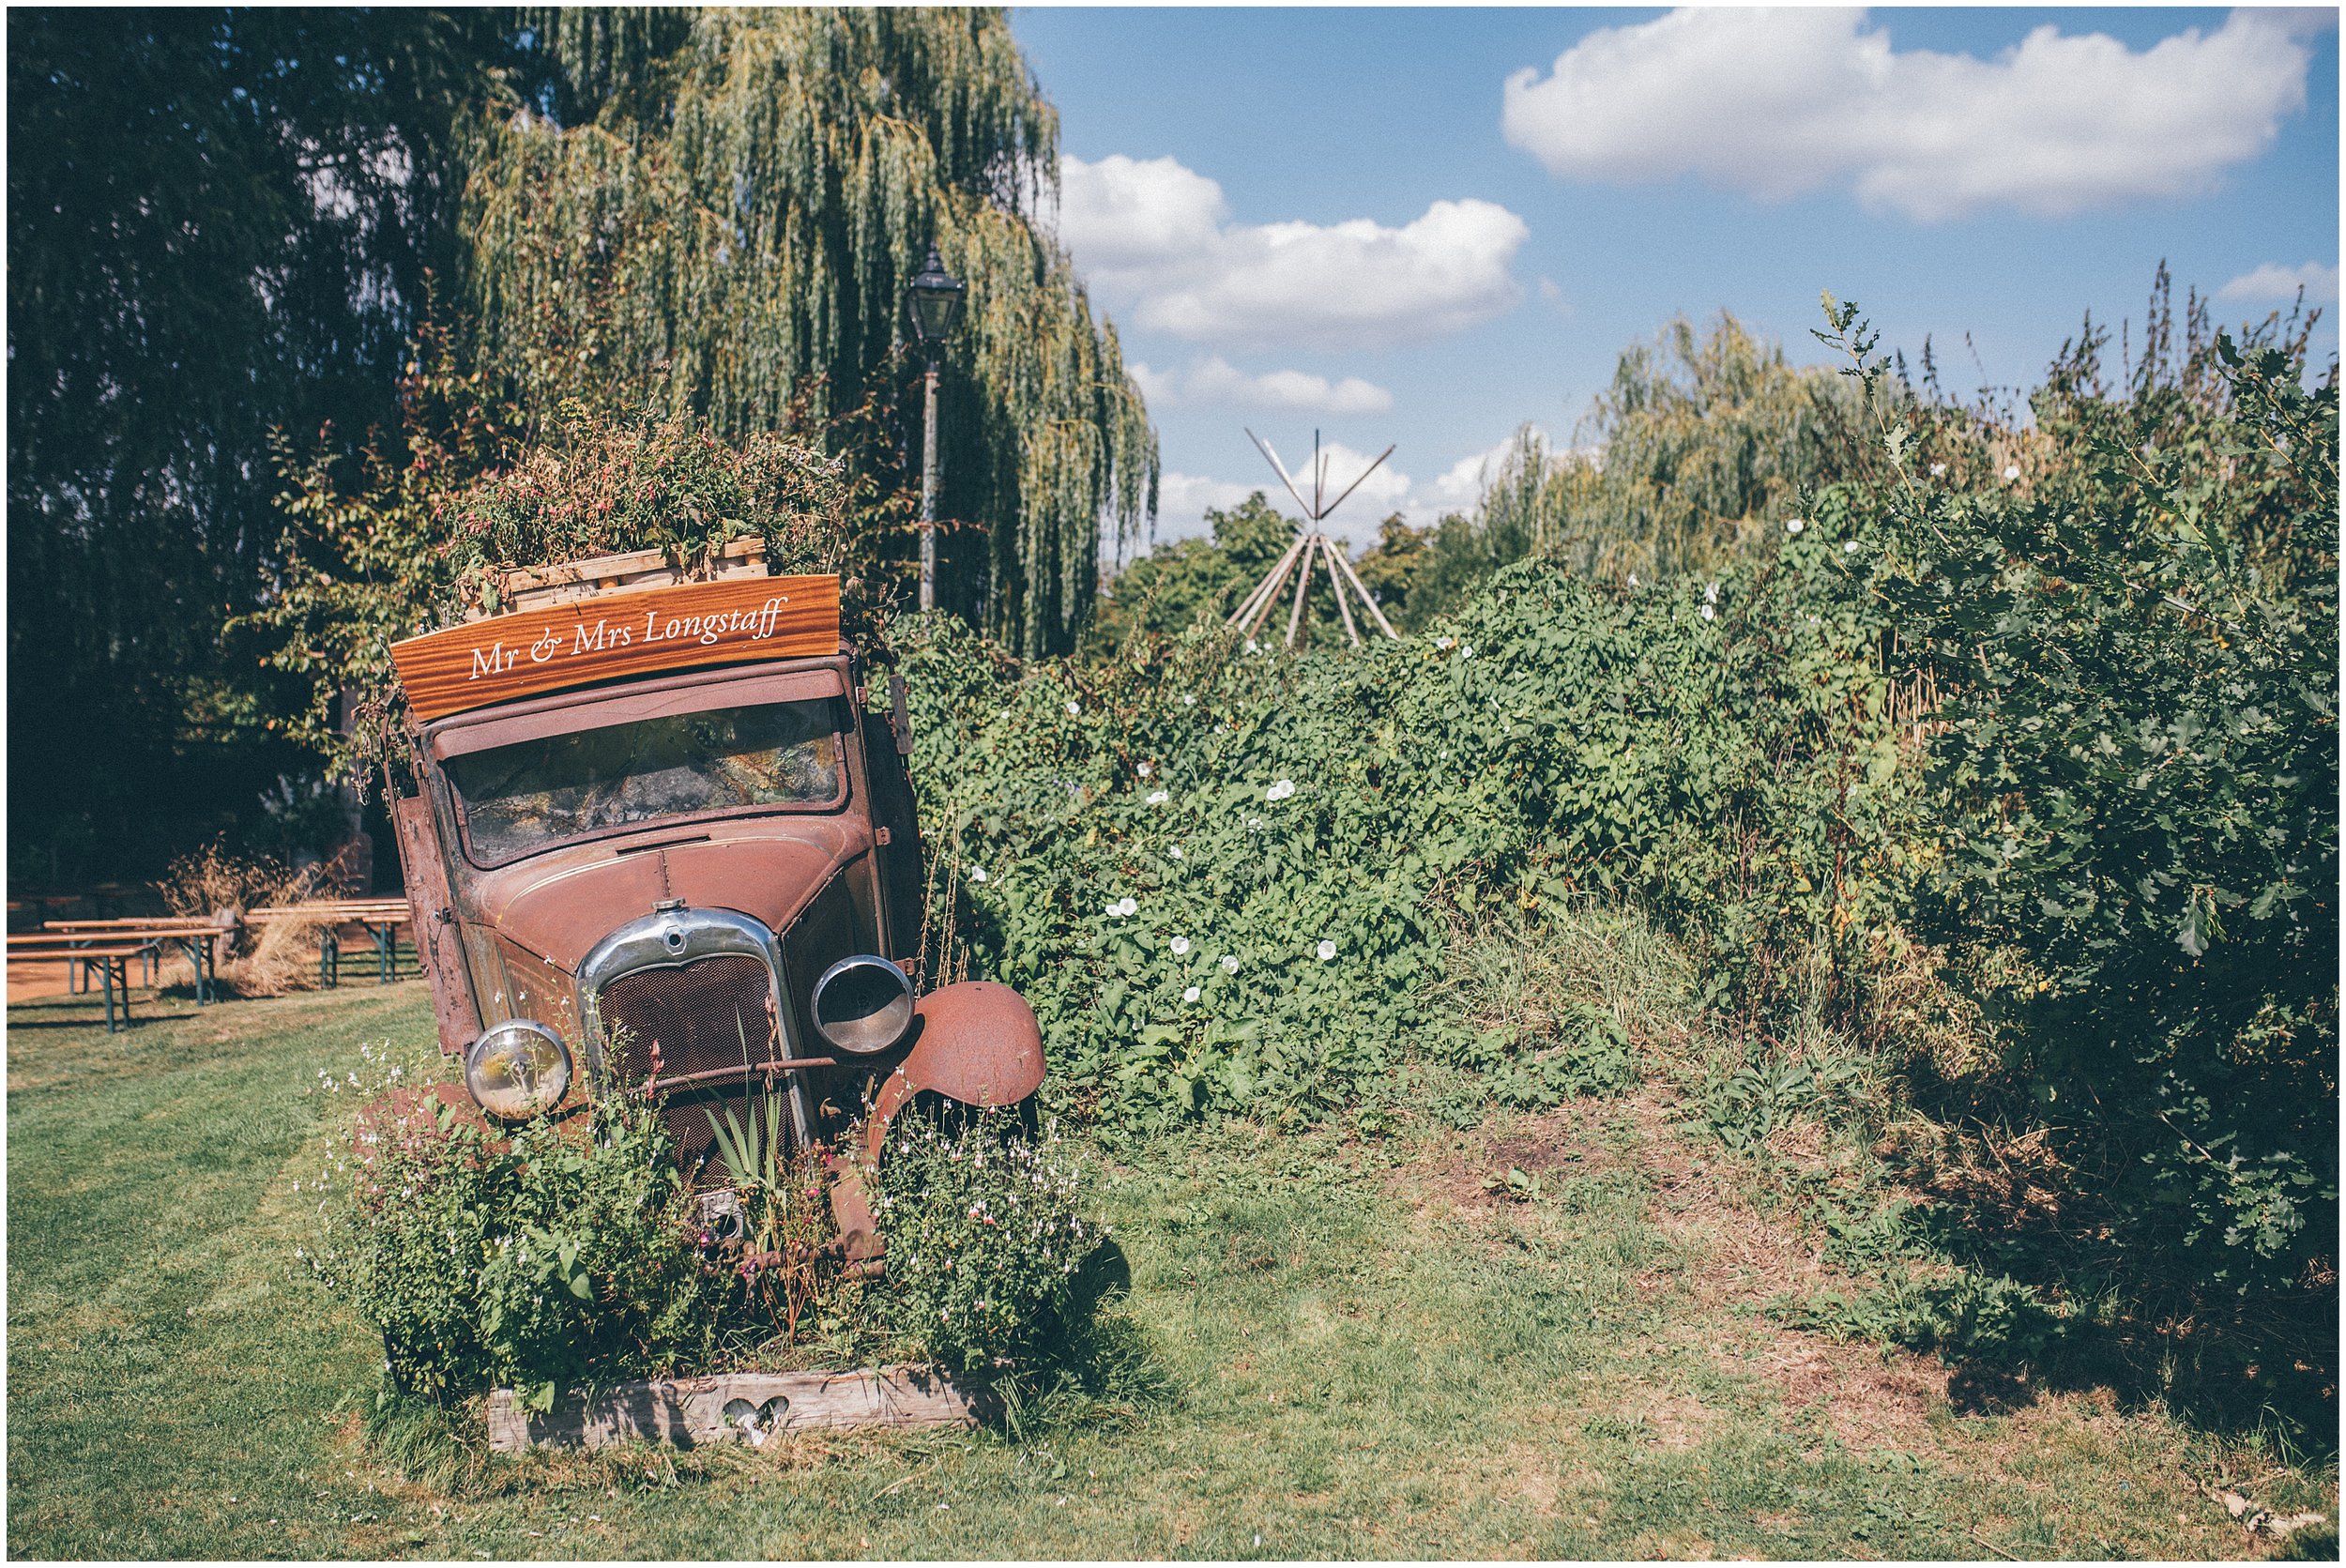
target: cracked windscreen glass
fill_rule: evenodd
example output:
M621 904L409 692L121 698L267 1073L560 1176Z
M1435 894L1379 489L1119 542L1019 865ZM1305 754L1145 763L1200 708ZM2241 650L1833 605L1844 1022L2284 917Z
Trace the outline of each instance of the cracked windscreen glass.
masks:
M569 838L617 827L746 807L830 805L841 797L840 744L830 702L802 702L752 706L660 717L536 739L449 758L444 766L461 803L470 857L478 863L496 864Z

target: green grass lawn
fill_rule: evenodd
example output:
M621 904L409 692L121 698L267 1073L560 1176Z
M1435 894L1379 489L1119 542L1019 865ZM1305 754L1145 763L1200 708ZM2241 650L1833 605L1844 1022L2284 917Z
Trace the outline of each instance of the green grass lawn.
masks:
M1105 1396L1045 1409L1023 1430L793 1439L779 1451L495 1458L456 1481L402 1475L360 1436L376 1387L379 1344L297 1271L302 1215L290 1184L334 1098L309 1093L320 1070L346 1070L363 1041L429 1033L425 989L409 983L205 1009L142 1001L139 1027L110 1038L77 997L11 1009L8 1043L8 1522L10 1554L36 1557L2237 1557L2261 1547L2204 1489L2230 1485L2281 1512L2336 1510L2334 1473L2291 1471L2088 1390L1958 1408L1935 1361L1802 1334L1769 1319L1760 1303L1822 1276L1808 1243L1738 1195L1749 1181L1680 1136L1660 1091L1364 1147L1326 1133L1283 1135L1235 1128L1161 1141L1104 1168L1098 1199L1131 1260L1133 1291L1115 1310L1137 1365ZM1500 1202L1478 1179L1516 1165L1540 1177L1531 1202Z

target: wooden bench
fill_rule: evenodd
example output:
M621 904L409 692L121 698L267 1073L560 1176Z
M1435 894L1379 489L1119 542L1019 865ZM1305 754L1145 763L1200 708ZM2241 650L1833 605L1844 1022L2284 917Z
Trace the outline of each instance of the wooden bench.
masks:
M62 960L86 973L90 966L97 965L103 978L107 1030L115 1033L129 1021L128 960L154 952L156 941L122 939L99 942L88 937L61 935L9 935L7 950L8 960ZM120 988L120 1024L116 1018L116 988Z
M177 946L187 954L194 971L197 1004L203 1006L215 999L218 941L235 929L231 924L205 917L167 917L48 921L44 925L48 933L66 934L91 943L143 941L149 944L143 979L151 986L158 979L159 959L164 946ZM80 987L69 984L69 990L87 990L85 969Z
M412 923L411 910L404 899L318 900L302 904L251 910L246 919L256 925L294 920L321 924L320 984L328 988L338 985L342 929L354 924L363 928L374 943L378 956L380 983L389 984L396 978L400 927Z

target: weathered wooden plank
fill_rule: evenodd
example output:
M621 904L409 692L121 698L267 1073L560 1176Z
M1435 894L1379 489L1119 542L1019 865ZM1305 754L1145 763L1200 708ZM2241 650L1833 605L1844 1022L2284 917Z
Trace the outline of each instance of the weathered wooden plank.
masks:
M973 1424L989 1408L986 1394L956 1385L932 1367L891 1365L846 1372L738 1373L699 1378L629 1382L586 1396L569 1393L545 1413L526 1409L511 1390L494 1390L486 1407L491 1448L514 1453L534 1447L595 1448L628 1441L657 1441L683 1447L739 1442L759 1446L777 1434L801 1430Z
M449 628L392 645L392 658L413 710L424 719L617 677L763 660L829 656L839 652L840 614L839 581L835 575L784 577L750 576L609 594Z

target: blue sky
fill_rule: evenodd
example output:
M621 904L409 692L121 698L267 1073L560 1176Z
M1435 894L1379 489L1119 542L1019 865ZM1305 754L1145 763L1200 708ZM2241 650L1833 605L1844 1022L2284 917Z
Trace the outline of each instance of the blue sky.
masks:
M1299 470L1317 426L1337 447L1336 475L1393 441L1400 449L1332 524L1358 542L1396 507L1422 520L1473 500L1479 460L1526 420L1567 437L1626 343L1725 308L1812 361L1820 288L1855 300L1910 358L1931 335L1950 386L2028 386L2084 316L2137 319L2159 260L2234 319L2258 318L2306 279L2310 299L2335 311L2338 255L2338 59L2335 12L2098 9L1880 9L1865 12L1348 8L1236 9L1019 8L1013 27L1061 119L1061 235L1149 390L1167 477L1157 538L1196 531L1202 510L1275 481L1242 433L1251 424ZM2325 363L2338 340L2327 319L2316 343Z

